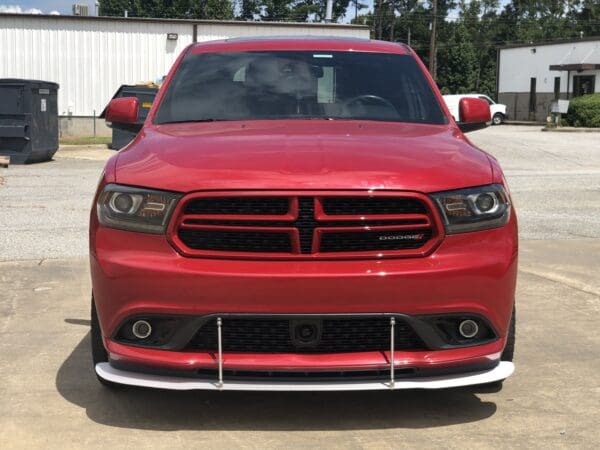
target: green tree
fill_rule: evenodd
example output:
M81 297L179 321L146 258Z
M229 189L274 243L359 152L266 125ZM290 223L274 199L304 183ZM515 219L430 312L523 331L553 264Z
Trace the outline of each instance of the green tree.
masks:
M137 11L135 1L131 0L101 0L99 3L99 16L124 16L126 10L129 14L134 15Z
M475 85L479 69L478 65L477 54L472 40L467 28L464 23L459 22L453 26L453 31L450 38L445 46L441 48L438 53L438 83L443 93L450 94L467 93L474 90Z
M326 0L242 0L239 18L248 20L283 21L324 21L326 16ZM333 4L332 17L334 23L344 16L351 0L334 0Z
M105 16L123 16L126 10L129 16L134 17L173 18L188 19L204 19L227 20L234 18L234 14L233 5L230 0L168 0L164 1L156 0L102 0L100 3L99 14Z
M586 36L596 36L600 35L600 0L584 0L582 1L578 1L576 10L573 14L576 18L578 25L578 31L582 32Z

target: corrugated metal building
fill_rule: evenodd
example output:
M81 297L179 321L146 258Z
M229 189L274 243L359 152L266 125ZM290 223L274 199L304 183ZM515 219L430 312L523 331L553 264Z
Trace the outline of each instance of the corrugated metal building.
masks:
M586 38L500 47L498 57L498 102L506 104L509 118L515 120L534 120L540 122L545 121L553 101L560 99L567 99L600 91L600 36Z
M102 111L120 85L156 80L165 75L181 51L190 43L233 37L281 35L314 35L356 37L369 38L368 27L336 24L314 23L239 22L149 19L40 15L0 14L0 78L16 78L39 79L59 83L59 116L69 119L61 119L62 134L90 134L93 122L90 118Z

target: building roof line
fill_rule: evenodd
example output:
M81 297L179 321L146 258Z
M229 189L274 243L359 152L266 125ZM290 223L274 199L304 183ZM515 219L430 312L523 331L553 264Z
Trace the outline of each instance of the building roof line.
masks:
M551 45L564 44L581 42L585 42L596 41L600 42L600 36L588 36L590 37L570 38L565 38L550 40L546 40L534 42L502 45L497 47L499 50L506 49L528 47L535 47Z
M159 18L135 17L105 16L85 16L63 15L39 14L0 13L0 18L6 17L34 19L69 20L91 21L140 22L165 23L198 25L211 24L229 26L227 25L238 26L245 24L255 26L311 27L320 28L331 28L364 29L368 29L368 26L364 25L345 24L321 22L290 22L266 21L217 20L189 19Z

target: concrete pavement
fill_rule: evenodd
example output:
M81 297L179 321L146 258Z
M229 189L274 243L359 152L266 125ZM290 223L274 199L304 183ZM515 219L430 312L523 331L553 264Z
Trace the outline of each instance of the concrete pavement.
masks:
M355 448L396 448L439 447L450 448L567 447L592 448L597 441L597 424L600 419L600 333L596 332L600 302L600 284L596 277L588 277L588 259L564 261L564 255L572 252L573 241L527 241L523 243L523 261L517 296L518 310L516 373L499 393L467 388L433 392L411 391L352 393L255 393L175 392L128 389L109 391L97 383L93 373L89 348L89 280L86 258L0 263L1 320L0 331L0 373L4 374L0 390L0 442L7 447L114 447L160 448L175 445L179 448L279 448L284 447ZM600 240L576 241L589 254L600 255Z
M66 146L58 151L53 161L30 165L12 165L7 169L0 169L0 261L37 259L42 258L60 258L86 255L88 250L87 228L93 195L106 159L115 153L104 146L85 147Z
M540 132L540 126L494 126L467 135L477 145L490 153L498 159L507 177L518 213L521 239L561 239L600 238L600 132L590 133L548 133Z

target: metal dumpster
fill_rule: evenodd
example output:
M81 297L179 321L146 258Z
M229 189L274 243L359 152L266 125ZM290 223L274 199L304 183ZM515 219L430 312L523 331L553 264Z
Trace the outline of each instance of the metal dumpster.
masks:
M57 95L59 84L51 82L34 80L14 79L0 79L0 155L10 156L11 164L21 164L38 162L50 160L59 148L59 133Z
M139 101L138 120L135 127L127 126L121 126L115 123L112 124L112 141L111 148L117 150L121 149L131 141L137 134L141 128L147 116L151 106L158 91L157 87L129 85L122 85L112 98L129 97L137 97ZM106 108L100 116L100 118L104 118L106 110Z

